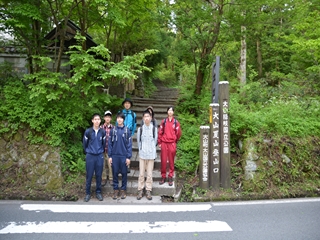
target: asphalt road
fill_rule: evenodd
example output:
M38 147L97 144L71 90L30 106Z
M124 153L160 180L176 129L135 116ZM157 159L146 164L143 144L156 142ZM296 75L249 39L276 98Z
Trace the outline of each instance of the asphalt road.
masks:
M270 239L274 240L281 239L291 239L316 240L320 239L320 198L305 198L303 199L294 199L259 201L230 202L193 203L131 204L96 202L45 202L23 201L0 201L0 239L44 239L48 240L55 239L128 239L132 240L141 239L173 239L178 240L201 239Z

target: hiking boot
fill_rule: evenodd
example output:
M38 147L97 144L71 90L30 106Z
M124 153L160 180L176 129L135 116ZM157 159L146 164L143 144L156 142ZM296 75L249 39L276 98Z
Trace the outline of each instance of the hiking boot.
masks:
M137 196L137 200L140 200L143 196L142 190L139 190Z
M84 199L85 202L88 202L90 200L91 196L90 194L87 194Z
M103 201L103 197L102 197L101 193L97 193L96 196L96 197L99 201Z
M119 190L114 190L114 192L112 197L115 201L118 197L119 195Z
M107 179L103 180L105 179L102 179L101 184L101 186L105 186L107 183Z
M122 190L120 191L121 199L125 199L126 197L126 191L124 190Z
M160 185L164 184L166 179L164 178L162 178L159 183Z
M148 200L152 200L151 191L147 191L146 193L146 197Z
M170 185L168 186L172 186L173 184L173 178L169 178L168 184Z

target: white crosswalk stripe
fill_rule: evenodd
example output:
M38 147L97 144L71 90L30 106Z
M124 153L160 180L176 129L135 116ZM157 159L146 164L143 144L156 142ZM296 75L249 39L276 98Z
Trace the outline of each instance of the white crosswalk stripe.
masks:
M50 204L25 204L21 205L22 210L35 211L44 211L46 210L59 213L67 212L72 213L136 213L159 212L181 212L206 211L213 207L209 204L180 205L135 205L134 208L130 205L86 205L84 208L84 205L74 205L54 204L56 205Z
M148 222L48 222L42 223L30 222L20 223L23 225L17 225L16 223L12 223L0 231L0 234L13 233L160 233L195 232L206 232L229 231L233 231L227 223L219 221L208 221L204 222L186 221L174 222L166 221L164 222L156 222L152 223Z
M39 219L39 221L6 222L0 230L0 234L43 233L179 233L202 232L213 232L232 231L232 228L226 222L209 219L205 219L200 221L156 221L152 222L142 221L125 221L123 222L111 221L45 221ZM67 213L78 214L93 214L114 213L137 214L144 213L170 213L199 212L212 211L212 204L154 205L135 205L133 208L132 205L94 205L72 204L20 204L20 211L34 212L39 213L49 211L55 214Z

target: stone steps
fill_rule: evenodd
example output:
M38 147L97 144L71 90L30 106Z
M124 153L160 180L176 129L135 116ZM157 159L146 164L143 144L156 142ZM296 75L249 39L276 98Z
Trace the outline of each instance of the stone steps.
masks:
M137 117L137 127L139 127L141 123L142 119L143 112L145 111L148 106L152 106L154 110L155 118L157 119L158 127L161 121L161 120L167 117L167 108L170 106L175 106L177 99L177 98L168 99L164 98L159 99L149 98L133 98L135 97L131 98L133 102L133 106L131 109L136 113Z
M152 188L152 195L157 196L167 196L174 197L176 194L176 187L175 182L173 182L173 186L169 186L167 182L160 186L158 181L153 181ZM137 194L138 184L137 178L133 180L128 180L127 183L127 194ZM113 192L113 188L109 183L102 187L103 191L103 193L111 193ZM121 180L119 183L119 188L121 185ZM94 184L91 185L94 186Z

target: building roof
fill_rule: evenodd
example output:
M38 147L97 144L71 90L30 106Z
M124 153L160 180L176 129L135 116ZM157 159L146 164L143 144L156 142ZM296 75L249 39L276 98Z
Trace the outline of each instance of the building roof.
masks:
M77 42L75 38L74 38L77 33L81 31L81 30L75 23L70 20L68 20L67 25L65 37L64 50L68 50L70 46L78 44L77 43ZM59 48L60 44L60 32L57 32L57 28L56 27L50 31L45 37L45 39L49 40L49 42L47 46L49 50L54 50L55 48ZM86 46L88 50L91 47L97 46L97 45L89 34L86 34ZM60 25L62 24L61 22Z

